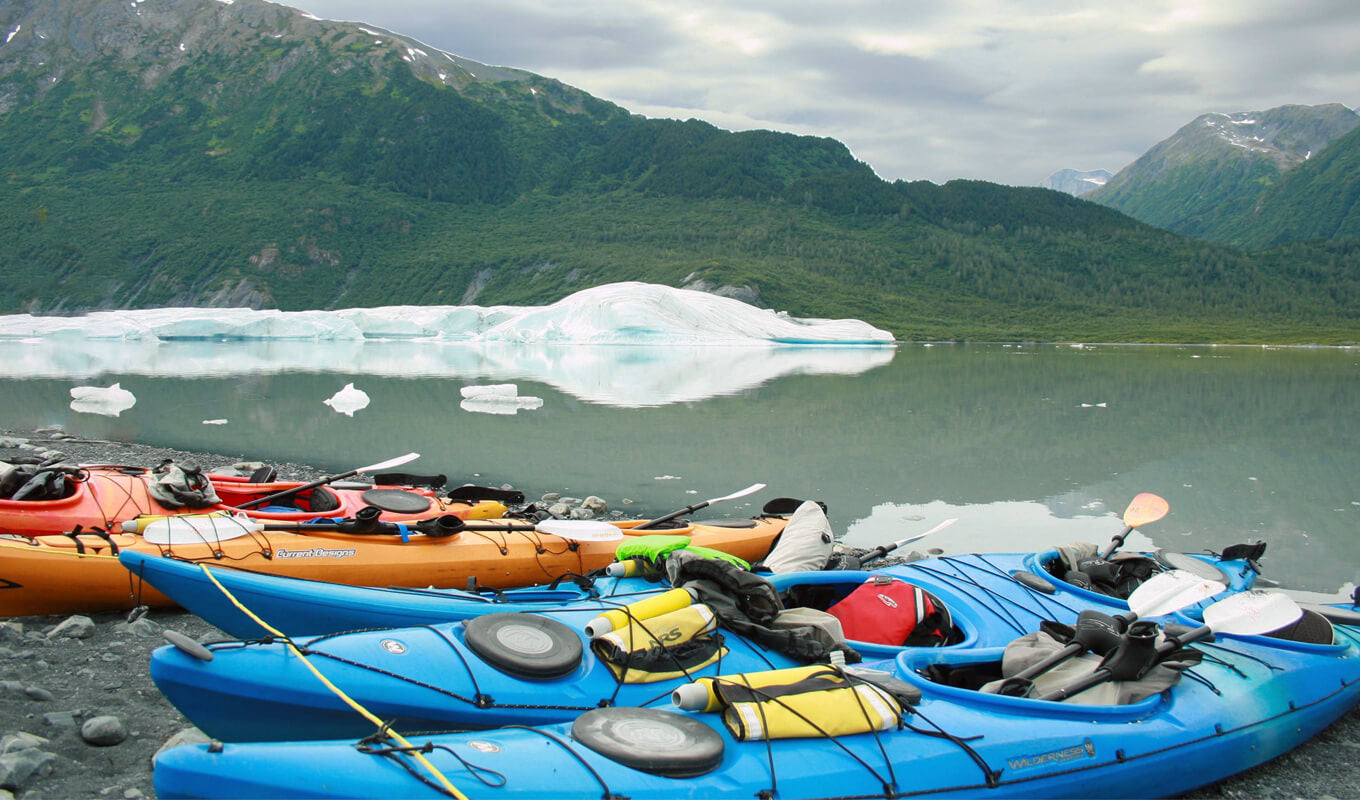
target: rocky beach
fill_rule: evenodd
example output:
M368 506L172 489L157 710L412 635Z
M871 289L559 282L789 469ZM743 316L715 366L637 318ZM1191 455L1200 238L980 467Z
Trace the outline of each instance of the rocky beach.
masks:
M159 749L179 742L205 740L155 689L147 670L150 651L165 642L164 631L174 630L201 641L228 637L190 614L171 610L153 610L144 614L119 612L87 615L13 618L0 621L0 800L56 800L62 798L153 798L152 758ZM1354 710L1302 747L1258 768L1186 795L1193 798L1360 798L1360 711ZM0 460L64 458L70 464L123 464L152 467L167 458L215 471L245 460L241 457L186 452L119 442L82 440L53 430L0 432ZM308 465L272 463L282 478L314 479L326 473Z

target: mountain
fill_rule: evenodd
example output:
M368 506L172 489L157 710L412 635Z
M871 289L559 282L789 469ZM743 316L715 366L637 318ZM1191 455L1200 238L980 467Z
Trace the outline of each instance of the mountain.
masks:
M1103 169L1088 171L1080 171L1072 169L1062 169L1050 175L1042 186L1078 197L1093 191L1105 185L1112 177L1112 173Z
M1299 240L1360 239L1360 127L1332 142L1320 152L1286 174L1263 194L1254 206L1235 220L1225 221L1223 240L1249 247L1268 247Z
M698 121L649 120L545 76L482 65L371 25L323 20L262 0L12 0L0 6L0 204L0 312L72 313L92 309L197 305L324 309L395 304L544 304L589 286L628 280L704 288L803 317L855 317L910 339L1030 339L1335 342L1360 340L1360 251L1299 249L1255 254L1181 238L1104 207L1058 193L978 182L885 182L837 141L770 131L728 132Z
M1146 223L1196 238L1233 243L1244 243L1241 233L1245 223L1259 213L1258 204L1293 171L1300 169L1332 144L1360 126L1360 115L1341 104L1312 106L1286 106L1258 112L1213 113L1200 116L1115 175L1105 186L1087 195L1087 199L1121 211Z

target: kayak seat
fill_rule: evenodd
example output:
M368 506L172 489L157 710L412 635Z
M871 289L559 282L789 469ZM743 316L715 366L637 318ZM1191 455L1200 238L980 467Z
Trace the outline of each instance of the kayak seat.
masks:
M1134 553L1118 553L1107 560L1088 554L1096 551L1094 545L1065 545L1040 555L1040 563L1046 573L1060 581L1084 590L1125 600L1136 588L1153 575L1169 567L1165 567L1152 558ZM1212 566L1199 561L1204 568ZM1187 556L1180 554L1182 558L1194 560ZM1085 554L1080 550L1081 546L1086 548Z
M1304 609L1303 614L1297 621L1277 630L1265 634L1267 637L1310 644L1319 644L1328 645L1334 643L1334 631L1330 622L1322 613L1309 609Z
M470 650L493 667L512 676L536 680L548 680L560 678L573 672L581 662L583 654L582 641L574 631L562 623L548 617L525 613L496 613L477 617L464 622L464 640Z
M335 493L324 487L313 488L306 499L308 510L312 512L323 513L339 509L341 505L339 498Z
M587 711L576 719L571 728L571 738L584 746L613 761L636 770L666 778L693 778L709 773L721 765L724 748L723 738L712 728L695 718L656 709L613 706Z

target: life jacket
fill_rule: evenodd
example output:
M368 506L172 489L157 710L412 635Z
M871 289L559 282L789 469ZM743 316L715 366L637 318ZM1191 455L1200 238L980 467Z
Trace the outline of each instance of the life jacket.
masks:
M840 620L846 639L897 646L940 646L946 644L952 631L952 621L946 608L937 599L918 587L895 577L875 575L842 600L830 607L827 611Z

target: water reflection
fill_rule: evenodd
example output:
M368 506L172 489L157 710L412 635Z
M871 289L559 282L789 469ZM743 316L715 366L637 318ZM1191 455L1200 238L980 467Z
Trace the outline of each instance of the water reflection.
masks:
M655 406L734 395L788 375L854 375L890 363L895 349L875 346L712 346L572 345L366 341L113 341L48 339L0 340L5 377L19 379L49 378L88 381L110 374L170 378L208 378L289 373L336 373L401 378L443 378L467 381L536 381L586 402L619 407Z
M1258 538L1268 542L1267 574L1291 587L1330 595L1355 582L1360 569L1360 416L1360 358L1354 350L1269 350L1260 348L907 346L891 349L474 346L388 343L182 342L108 349L3 342L0 393L8 428L61 424L78 435L312 464L337 472L410 451L420 452L419 472L445 472L452 480L512 484L528 493L598 494L615 507L645 515L663 513L761 481L767 492L714 510L716 514L747 514L775 495L825 500L835 529L857 544L877 545L922 531L951 516L961 520L929 543L952 551L1035 549L1068 540L1107 542L1120 528L1122 509L1141 491L1167 498L1171 511L1131 543L1187 551L1214 550ZM136 396L136 404L115 417L76 413L68 407L72 386L118 383ZM461 406L468 385L515 384L516 397L543 401L512 415L470 412ZM349 418L322 403L352 382L370 403Z

